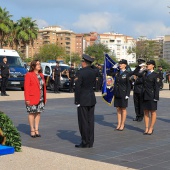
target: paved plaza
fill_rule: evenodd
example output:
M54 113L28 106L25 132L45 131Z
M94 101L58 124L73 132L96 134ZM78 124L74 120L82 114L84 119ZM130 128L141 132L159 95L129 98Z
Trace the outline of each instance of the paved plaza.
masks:
M48 91L48 101L45 110L41 117L40 130L42 137L34 139L30 137L30 131L27 118L27 115L23 99L23 91L9 91L10 96L6 97L0 96L0 105L1 111L5 112L13 121L21 135L23 148L23 152L12 155L4 156L0 158L0 164L1 170L9 169L10 166L12 170L16 167L19 169L47 169L51 167L50 169L74 170L78 169L99 169L108 170L113 169L117 170L130 169L155 170L165 170L170 169L170 133L169 129L170 125L170 111L169 107L170 103L170 92L166 83L164 88L160 93L160 100L158 105L157 120L153 135L143 135L144 127L144 122L134 122L133 119L135 117L133 101L132 95L129 100L128 114L125 129L124 131L114 131L117 121L116 114L116 110L113 106L109 107L103 101L100 93L97 93L97 103L95 113L95 142L93 148L85 148L79 149L74 147L74 145L80 143L81 139L79 134L76 107L74 104L73 94L62 92L59 94L54 94ZM37 159L36 165L32 163Z

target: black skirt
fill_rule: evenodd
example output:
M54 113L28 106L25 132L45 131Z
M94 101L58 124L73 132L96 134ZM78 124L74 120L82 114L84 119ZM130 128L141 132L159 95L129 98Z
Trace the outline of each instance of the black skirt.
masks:
M146 110L157 110L157 101L148 100L144 100L143 103L143 109Z
M124 108L128 107L128 99L120 98L116 98L115 96L114 101L114 107L119 107Z

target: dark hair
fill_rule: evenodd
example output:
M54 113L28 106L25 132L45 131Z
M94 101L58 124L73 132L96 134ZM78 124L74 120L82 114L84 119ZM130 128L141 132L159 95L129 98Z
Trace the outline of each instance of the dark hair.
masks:
M34 60L31 62L29 72L33 72L35 70L36 66L36 63L40 60L37 59L35 60ZM39 71L39 73L42 73L42 67Z

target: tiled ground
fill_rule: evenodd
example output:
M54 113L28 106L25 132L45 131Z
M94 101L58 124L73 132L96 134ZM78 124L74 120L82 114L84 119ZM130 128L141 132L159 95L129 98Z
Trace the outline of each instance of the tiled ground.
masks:
M0 106L1 110L11 117L14 123L20 132L22 139L22 144L26 146L61 153L74 156L115 164L138 169L149 170L159 170L170 169L170 110L169 112L170 99L161 98L159 103L158 114L155 130L153 135L143 135L144 122L137 123L132 121L134 117L134 108L132 98L132 96L129 101L128 113L125 130L122 132L114 131L116 124L116 111L114 107L109 107L102 101L101 97L97 97L98 102L96 106L95 117L95 142L93 148L79 149L75 148L74 145L80 142L80 137L78 127L76 109L73 98L65 99L50 99L47 104L45 110L41 118L40 131L43 137L34 139L29 136L29 126L28 126L26 109L23 101L0 102Z

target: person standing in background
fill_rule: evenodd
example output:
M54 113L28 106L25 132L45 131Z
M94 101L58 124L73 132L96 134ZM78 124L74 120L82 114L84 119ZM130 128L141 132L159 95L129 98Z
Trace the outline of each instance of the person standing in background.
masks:
M10 72L9 65L7 62L7 57L3 57L3 61L0 65L1 73L0 78L2 79L1 84L1 96L9 96L6 92L6 88L8 83L9 73Z
M73 88L75 76L75 71L74 66L72 63L71 66L69 70L68 69L69 74L68 77L70 82L69 85L69 89L70 93L74 91Z
M31 62L31 63L29 72L25 75L24 88L24 92L26 108L28 113L29 113L28 117L30 128L30 136L33 138L37 137L41 137L39 131L40 113L44 111L44 107L46 103L46 87L44 77L42 73L41 66L39 60L35 60Z
M59 65L59 61L56 61L56 67L53 69L52 78L54 81L54 93L60 93L59 90L61 75L61 69Z
M162 88L163 90L163 79L164 79L163 75L162 66L158 66L158 76L160 80L159 85L161 90Z

